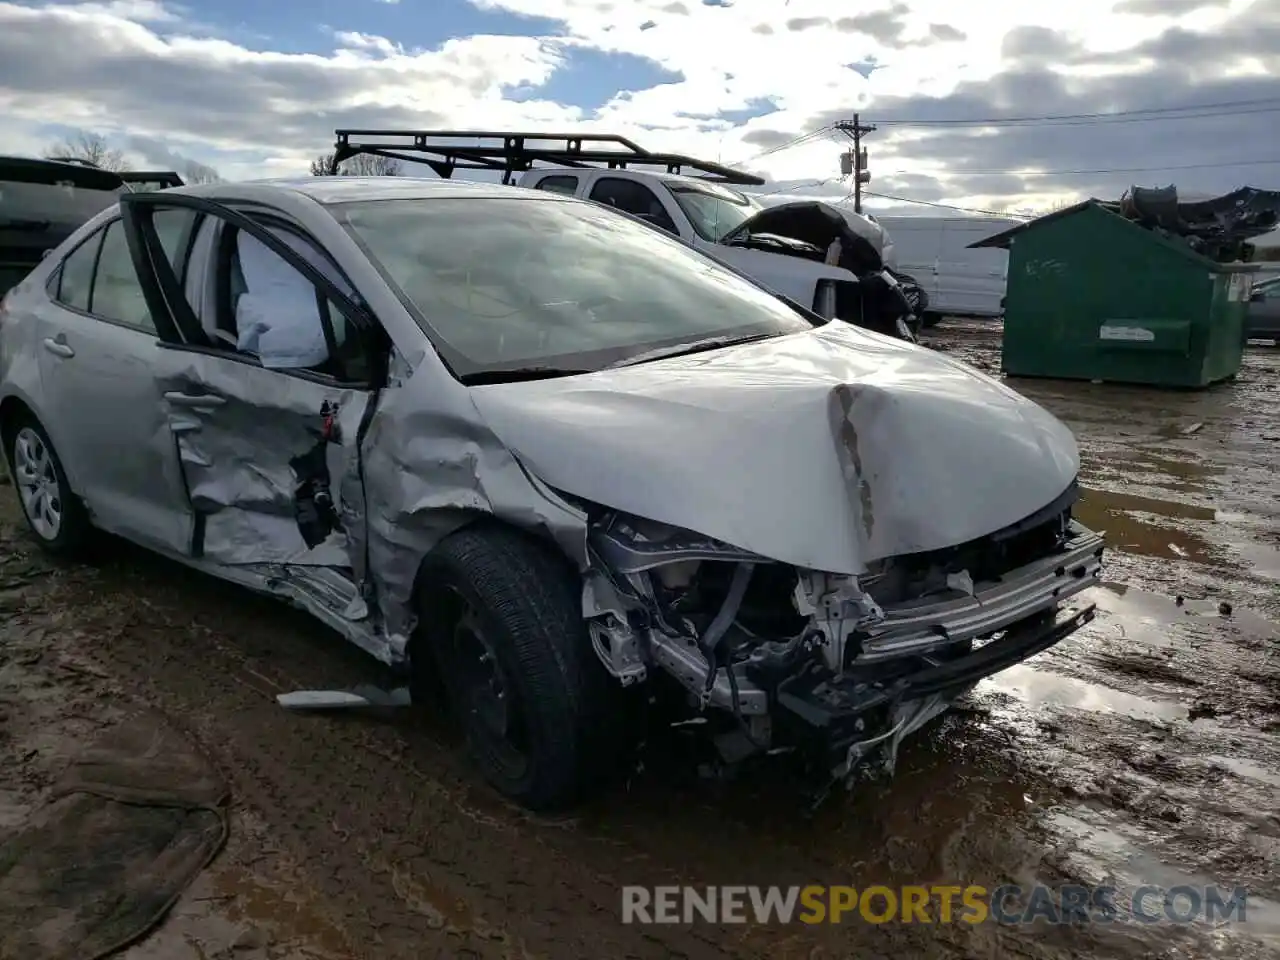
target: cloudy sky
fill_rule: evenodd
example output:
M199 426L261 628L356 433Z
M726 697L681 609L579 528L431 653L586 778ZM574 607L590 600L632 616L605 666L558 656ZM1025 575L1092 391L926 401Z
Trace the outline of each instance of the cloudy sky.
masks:
M845 139L829 125L856 112L879 128L869 139L874 193L981 209L1037 210L1086 195L1114 197L1130 185L1177 185L1187 193L1217 194L1242 184L1280 188L1280 0L981 0L965 4L937 0L237 0L0 2L0 151L35 154L78 127L102 133L139 165L171 167L190 157L234 179L304 173L311 158L330 147L335 127L550 128L624 133L647 146L748 165L790 191L848 194L838 175ZM871 210L899 204L873 199Z

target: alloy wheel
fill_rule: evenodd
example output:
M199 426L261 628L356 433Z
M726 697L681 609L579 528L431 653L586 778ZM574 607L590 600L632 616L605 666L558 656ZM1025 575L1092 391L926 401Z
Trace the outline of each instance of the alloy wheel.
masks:
M62 530L63 510L61 487L52 455L43 438L30 427L23 427L16 434L13 452L14 478L26 516L37 535L47 541L56 540Z

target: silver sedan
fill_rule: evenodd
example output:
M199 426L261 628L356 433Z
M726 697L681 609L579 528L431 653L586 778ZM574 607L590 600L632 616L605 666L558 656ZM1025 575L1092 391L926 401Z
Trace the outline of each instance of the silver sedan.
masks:
M995 380L938 353L815 316L675 239L601 206L536 190L440 180L327 178L192 187L126 196L75 232L0 304L0 424L6 456L33 536L49 550L71 555L96 528L119 535L194 568L294 602L403 675L418 698L441 676L483 775L502 792L536 809L565 804L627 752L623 687L675 695L641 697L702 718L727 763L764 752L793 751L836 780L875 756L891 764L898 743L984 677L1059 642L1091 617L1091 608L1058 609L1099 577L1102 541L1071 518L1080 459L1071 433L1045 411Z

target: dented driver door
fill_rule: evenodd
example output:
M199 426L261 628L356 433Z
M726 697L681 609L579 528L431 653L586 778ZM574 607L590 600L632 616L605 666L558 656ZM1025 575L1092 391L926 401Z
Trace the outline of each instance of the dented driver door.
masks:
M139 193L121 200L133 259L152 311L163 311L169 328L154 371L157 395L175 442L195 520L193 537L183 553L224 567L253 568L266 577L292 581L335 610L356 602L353 543L363 543L364 516L359 444L379 376L372 320L337 267L295 229L198 197ZM205 243L197 243L197 253L206 258L204 293L196 283L183 291L159 250L152 220L156 210L191 206L204 216Z

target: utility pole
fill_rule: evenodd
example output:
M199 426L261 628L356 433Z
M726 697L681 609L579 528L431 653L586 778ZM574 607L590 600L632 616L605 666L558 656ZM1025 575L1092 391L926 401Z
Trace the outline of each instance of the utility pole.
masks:
M854 178L854 204L856 213L862 213L862 185L870 181L870 173L868 168L866 148L862 146L862 136L877 130L874 125L865 125L860 122L860 115L855 113L851 121L837 121L834 127L850 136L853 142L853 149L842 156L842 173L846 175L852 174Z

